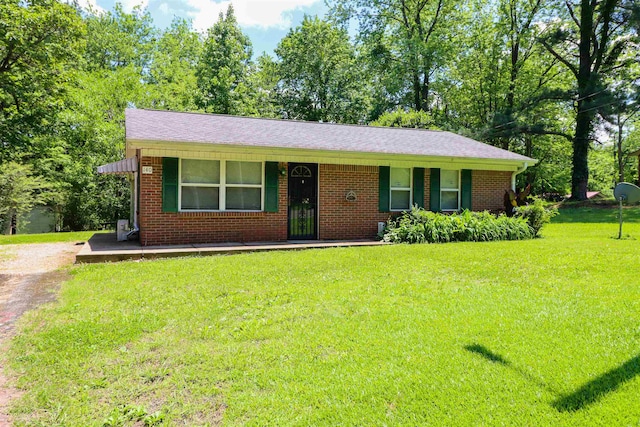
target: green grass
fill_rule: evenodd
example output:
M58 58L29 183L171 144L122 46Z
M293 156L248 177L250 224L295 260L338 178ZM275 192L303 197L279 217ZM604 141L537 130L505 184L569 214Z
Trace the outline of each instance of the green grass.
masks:
M4 235L0 235L0 245L19 244L43 243L86 241L93 235L102 231L84 231L80 232L64 232L52 233L30 234Z
M553 219L553 223L617 223L619 220L619 209L615 206L600 207L596 206L591 207L573 208L560 208L561 215ZM640 207L636 206L628 207L623 205L623 223L640 223Z
M9 364L25 394L12 408L19 425L124 425L160 420L167 425L501 425L529 426L636 425L640 422L640 280L640 222L624 224L630 238L616 241L617 223L574 223L553 223L543 230L543 238L528 241L329 249L80 266L73 270L74 278L63 286L58 303L27 314L8 354Z

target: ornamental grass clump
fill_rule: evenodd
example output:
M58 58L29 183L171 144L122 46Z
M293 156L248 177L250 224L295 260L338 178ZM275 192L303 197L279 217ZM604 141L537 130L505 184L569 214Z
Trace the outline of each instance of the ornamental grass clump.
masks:
M427 211L422 208L414 207L409 211L405 212L396 219L390 219L382 236L384 242L401 243L441 243L459 241L484 241L507 240L519 240L530 239L534 237L534 232L524 217L515 216L510 218L505 215L495 216L488 212L472 212L467 210L449 215Z

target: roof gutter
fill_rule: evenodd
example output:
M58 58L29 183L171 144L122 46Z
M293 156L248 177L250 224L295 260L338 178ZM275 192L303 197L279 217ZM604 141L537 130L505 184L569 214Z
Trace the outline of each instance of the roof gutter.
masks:
M516 176L521 173L525 171L528 167L528 163L524 162L523 166L518 168L515 172L512 173L512 177L511 188L515 193L516 190Z

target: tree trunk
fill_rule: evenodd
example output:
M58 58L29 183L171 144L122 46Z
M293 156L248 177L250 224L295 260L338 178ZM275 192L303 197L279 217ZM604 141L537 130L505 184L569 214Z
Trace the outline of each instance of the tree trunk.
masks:
M624 123L620 120L620 116L618 116L618 123L617 148L617 155L618 177L618 182L625 182L624 177L624 156L622 144L623 144L623 135L622 135Z
M579 64L577 76L578 92L576 127L573 144L571 199L576 200L586 200L589 174L588 163L588 154L593 117L595 116L594 105L594 92L592 65L591 38L593 34L593 22L594 6L590 5L590 0L581 0L580 21Z
M574 200L587 200L587 193L589 173L588 164L588 153L590 142L590 136L593 116L593 112L585 108L580 106L586 103L583 101L578 101L578 112L576 120L576 131L573 142L572 177L571 198Z
M414 102L415 110L418 111L422 110L421 93L421 86L419 76L417 71L413 71L413 86Z

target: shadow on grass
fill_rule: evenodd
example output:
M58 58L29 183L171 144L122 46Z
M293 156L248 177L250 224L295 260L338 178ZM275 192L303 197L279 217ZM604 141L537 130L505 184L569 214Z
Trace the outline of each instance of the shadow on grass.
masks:
M619 386L640 374L640 355L637 355L621 365L607 372L588 382L574 392L564 396L554 401L552 405L560 412L576 411L596 402L607 394L616 390Z
M492 362L499 363L508 366L510 365L510 362L498 354L492 352L484 346L477 344L471 344L473 345L468 345L464 347L467 351L478 354L488 360Z
M486 347L480 344L474 343L474 344L463 346L468 351L477 354L489 361L493 363L496 363L507 367L529 382L538 386L557 396L559 394L544 381L528 372L513 364L508 360L502 356L490 350Z
M507 359L482 345L476 343L464 346L465 350L476 354L493 363L497 363L509 368L530 382L535 384L540 387L545 389L556 396L561 396L552 402L552 406L558 411L563 412L578 411L596 402L607 394L615 391L619 386L640 374L640 354L630 359L623 364L607 372L588 382L572 393L563 395L559 393L543 381L527 372L514 365Z

